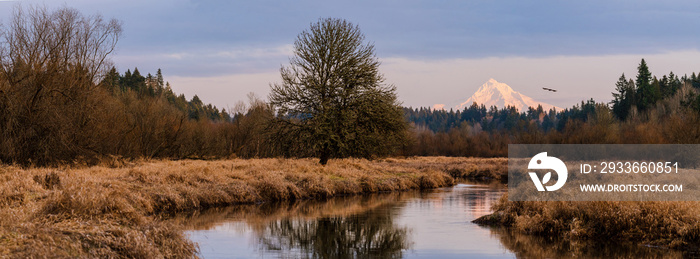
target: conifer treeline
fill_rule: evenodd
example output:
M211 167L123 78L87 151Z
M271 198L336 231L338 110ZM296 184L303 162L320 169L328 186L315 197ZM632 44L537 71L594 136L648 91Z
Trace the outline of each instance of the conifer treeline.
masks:
M176 95L173 91L169 83L164 81L161 69L158 69L155 77L149 73L145 77L141 75L138 68L134 68L133 74L129 68L122 76L117 72L116 68L112 67L100 84L115 94L122 92L132 91L142 98L164 97L167 101L181 111L186 113L188 118L198 120L203 117L216 122L226 121L231 122L231 115L224 109L220 110L211 104L204 104L202 100L195 94L190 101L187 101L184 94Z
M598 103L591 99L561 111L544 111L541 106L520 113L513 107L499 108L474 104L463 110L435 110L428 108L404 108L407 119L412 126L413 143L403 150L404 154L415 155L480 156L507 156L507 143L568 143L577 144L610 143L700 143L700 77L694 73L680 78L672 72L658 79L649 72L646 62L642 60L639 66L636 80L626 78L623 74L617 83L613 101L609 104Z

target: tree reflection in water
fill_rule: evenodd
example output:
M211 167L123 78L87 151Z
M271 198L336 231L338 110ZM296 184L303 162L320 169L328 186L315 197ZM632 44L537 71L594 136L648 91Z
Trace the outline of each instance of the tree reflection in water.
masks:
M261 228L257 228L256 232L261 248L270 251L284 251L288 257L339 258L402 258L403 251L410 248L409 234L410 230L406 227L397 226L392 219L392 206L380 206L372 210L349 216L335 216L312 219L294 218L284 218L268 222Z
M521 234L505 228L494 227L490 229L492 234L498 238L505 248L511 251L519 258L673 258L696 257L697 255L686 253L679 251L655 247L649 247L631 243L621 243L608 240L560 240L538 236Z
M506 191L504 186L469 185L465 184L450 188L419 192L408 192L339 197L326 200L305 200L287 202L239 205L196 212L173 219L194 232L200 232L195 240L209 242L202 257L255 257L256 253L261 257L320 258L392 258L405 256L410 248L413 255L435 258L448 255L455 257L504 257L531 258L669 258L698 257L698 254L643 246L636 244L623 244L608 240L587 241L577 240L558 240L539 236L519 234L504 228L488 228L490 232L470 222L475 218L489 212L489 207Z

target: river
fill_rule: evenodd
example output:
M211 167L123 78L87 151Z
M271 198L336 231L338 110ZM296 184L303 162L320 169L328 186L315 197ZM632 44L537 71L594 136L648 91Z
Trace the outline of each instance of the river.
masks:
M463 183L453 187L424 191L414 191L333 198L322 201L306 200L294 202L268 203L253 205L242 205L201 211L179 217L186 227L189 238L199 244L201 258L339 258L509 258L604 258L617 257L636 258L681 257L680 253L663 249L609 242L580 242L517 234L502 228L482 227L470 222L476 218L489 213L490 208L508 189L499 183L490 185Z

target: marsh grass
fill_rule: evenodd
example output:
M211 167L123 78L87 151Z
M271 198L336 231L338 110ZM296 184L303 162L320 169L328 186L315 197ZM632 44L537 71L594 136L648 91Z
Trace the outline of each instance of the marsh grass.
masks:
M488 225L497 225L509 227L519 233L531 234L554 238L563 238L569 240L597 240L609 242L625 242L651 246L658 246L682 250L697 251L700 247L700 207L698 202L685 201L681 202L659 202L647 201L643 202L627 201L509 201L506 194L493 207L494 213L477 219L476 223Z
M110 162L104 166L51 168L22 168L15 166L0 166L0 256L23 258L30 257L115 257L154 258L194 257L198 248L183 235L183 226L174 221L162 220L176 213L239 204L251 204L274 201L309 199L323 199L328 197L404 190L433 188L453 185L455 177L468 178L470 172L490 172L489 178L495 179L507 173L505 159L495 160L466 158L422 157L418 158L377 160L351 159L330 160L327 166L320 166L315 159L237 159L213 161L190 160L162 161ZM488 169L479 170L481 163Z

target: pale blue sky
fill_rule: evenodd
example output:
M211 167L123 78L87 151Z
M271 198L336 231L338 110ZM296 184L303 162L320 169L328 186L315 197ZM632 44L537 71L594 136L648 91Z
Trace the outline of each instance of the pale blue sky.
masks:
M594 98L601 101L608 101L615 82L622 72L632 76L640 59L646 58L653 73L659 75L673 71L681 75L700 71L700 2L696 1L446 1L139 1L130 0L88 1L32 1L0 2L0 17L6 24L13 5L19 2L73 7L87 14L98 13L124 21L124 32L113 60L120 71L137 66L145 73L161 68L175 90L190 97L196 93L206 101L221 107L232 106L251 92L265 98L270 83L279 79L278 70L281 64L286 64L296 35L320 17L344 18L360 26L367 40L374 42L388 83L396 84L400 99L408 106L431 106L436 103L452 104L466 99L490 78L494 78L535 99L566 108L583 99ZM557 94L540 91L540 87L560 88Z

